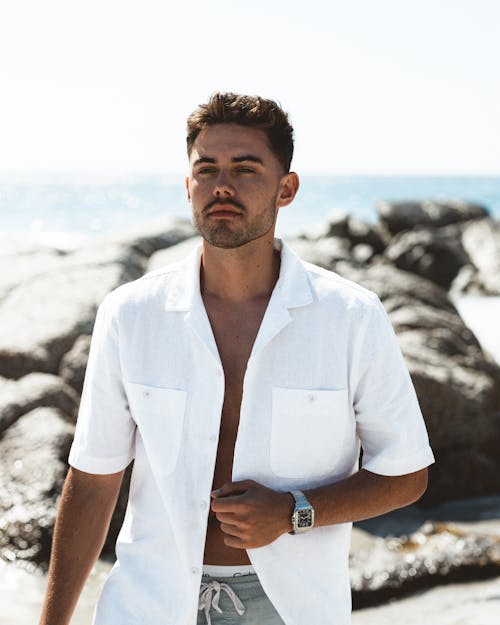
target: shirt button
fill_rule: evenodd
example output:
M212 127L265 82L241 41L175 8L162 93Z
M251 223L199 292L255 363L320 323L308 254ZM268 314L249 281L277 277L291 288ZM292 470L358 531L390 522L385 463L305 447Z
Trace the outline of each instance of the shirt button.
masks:
M191 569L191 573L193 574L197 574L198 572L198 568L196 567L192 567Z
M206 509L207 507L207 503L206 501L202 501L200 505L201 509Z
M315 400L315 395L311 393L311 394L308 395L308 399L310 402L314 402Z
M209 438L209 439L211 442L215 442L217 438L216 435L211 435Z
M222 370L218 369L216 373L217 377L220 377L218 378L222 377Z
M149 397L151 393L150 392L149 390L144 390L143 392L143 396L145 397Z

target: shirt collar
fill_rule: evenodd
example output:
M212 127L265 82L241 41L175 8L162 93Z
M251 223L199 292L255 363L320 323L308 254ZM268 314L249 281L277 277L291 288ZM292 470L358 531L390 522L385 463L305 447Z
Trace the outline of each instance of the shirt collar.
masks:
M292 308L304 306L312 302L313 298L312 288L308 278L307 272L300 258L285 242L276 237L274 245L276 249L281 251L281 257L280 274L273 291L273 295L279 296L285 308ZM178 266L174 271L165 296L165 310L170 311L186 311L191 309L194 303L200 301L200 268L202 244L200 243Z

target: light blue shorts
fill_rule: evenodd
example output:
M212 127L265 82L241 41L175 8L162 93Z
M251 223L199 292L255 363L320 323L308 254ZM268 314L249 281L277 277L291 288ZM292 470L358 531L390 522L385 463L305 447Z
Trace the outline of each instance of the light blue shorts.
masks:
M286 625L264 592L256 574L249 574L233 577L214 577L203 573L199 599L199 608L197 625Z

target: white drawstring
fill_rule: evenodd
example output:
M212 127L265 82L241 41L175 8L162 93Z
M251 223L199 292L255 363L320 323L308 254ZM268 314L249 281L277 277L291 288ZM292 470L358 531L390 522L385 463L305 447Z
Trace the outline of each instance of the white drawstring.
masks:
M209 582L202 582L201 584L198 610L204 610L207 622L207 625L211 625L211 619L209 613L211 605L218 613L223 613L219 605L220 594L223 589L231 599L236 610L240 616L245 612L245 607L234 591L228 584L219 582L216 579Z

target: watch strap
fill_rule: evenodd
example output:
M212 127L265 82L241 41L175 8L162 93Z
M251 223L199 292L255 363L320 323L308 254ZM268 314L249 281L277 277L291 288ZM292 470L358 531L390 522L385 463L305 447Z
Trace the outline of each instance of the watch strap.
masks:
M294 491L289 491L292 495L295 501L295 506L298 507L312 507L310 503L307 499L304 494L301 490L292 490Z

